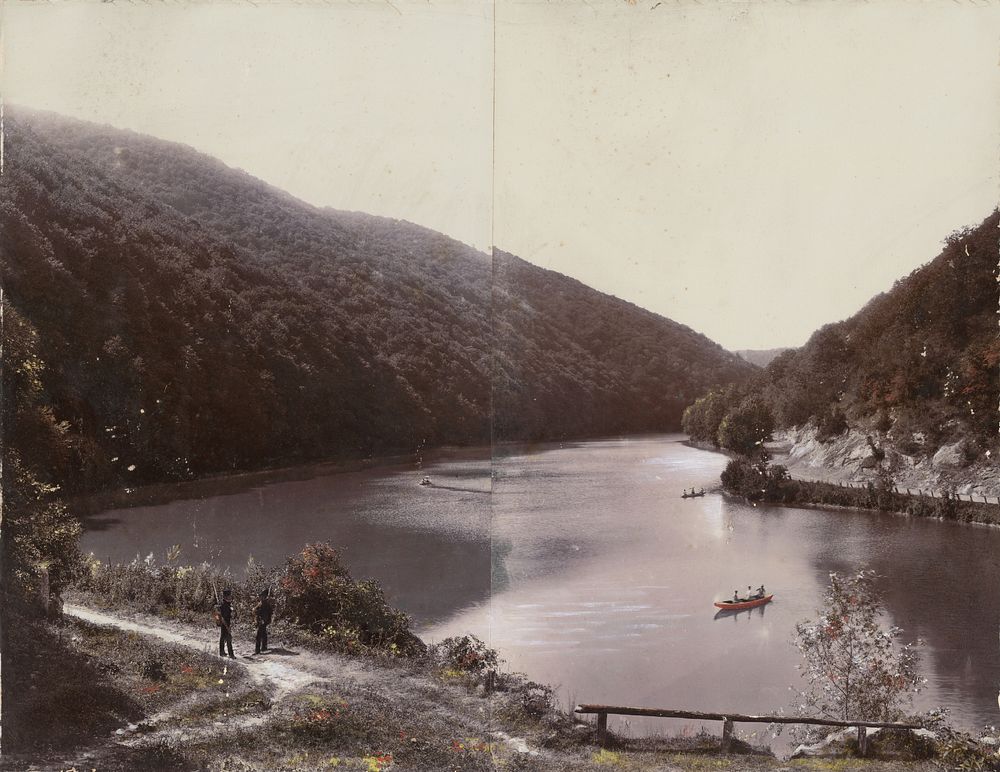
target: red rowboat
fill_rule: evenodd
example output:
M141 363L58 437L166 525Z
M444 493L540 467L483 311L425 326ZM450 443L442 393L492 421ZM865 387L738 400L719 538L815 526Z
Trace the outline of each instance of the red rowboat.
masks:
M720 609L727 610L743 610L766 604L772 600L774 594L770 594L763 597L748 600L736 601L728 600L730 601L715 602L714 606Z

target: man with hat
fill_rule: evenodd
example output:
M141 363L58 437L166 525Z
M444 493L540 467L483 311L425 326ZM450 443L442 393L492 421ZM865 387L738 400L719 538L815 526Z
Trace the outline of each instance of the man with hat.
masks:
M273 614L273 606L269 596L269 591L266 587L260 594L260 600L254 611L256 626L255 654L259 654L268 650L268 627L272 620Z
M217 616L217 620L220 627L220 639L219 644L220 656L226 656L226 650L228 647L228 657L234 658L231 629L232 617L232 590L226 589L222 593L223 598L221 603L218 608Z

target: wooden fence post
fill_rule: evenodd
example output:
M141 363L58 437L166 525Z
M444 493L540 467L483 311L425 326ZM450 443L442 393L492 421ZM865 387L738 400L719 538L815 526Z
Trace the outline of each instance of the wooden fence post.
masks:
M858 739L858 745L859 755L863 757L867 756L868 745L867 728L864 725L858 726L858 731L857 735Z
M602 748L605 747L607 740L607 713L605 712L598 713L597 732L597 739L598 743Z
M732 743L734 726L733 721L728 718L724 718L723 723L723 732L721 749L722 753L729 753Z

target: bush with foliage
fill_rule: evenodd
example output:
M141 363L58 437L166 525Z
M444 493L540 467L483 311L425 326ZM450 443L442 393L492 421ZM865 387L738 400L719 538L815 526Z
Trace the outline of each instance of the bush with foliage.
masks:
M937 736L936 753L940 766L949 770L977 772L1000 772L1000 753L997 749L997 733L995 728L989 727L977 736L955 730L944 725L933 727Z
M404 655L419 653L424 649L422 642L410 632L407 615L389 606L377 581L355 581L341 562L337 551L327 543L309 544L297 555L288 559L279 584L283 594L284 613L297 625L320 637L334 647L353 653L360 647L390 651Z
M745 456L740 456L730 461L721 476L723 487L729 492L746 498L752 501L784 502L790 499L789 488L786 484L789 480L787 469L781 465L770 465L765 455L755 461Z
M799 709L803 714L845 720L894 721L900 717L904 708L925 683L918 671L920 642L900 644L901 630L895 627L884 627L881 621L882 603L873 571L863 571L851 577L842 577L835 573L830 575L830 584L817 618L796 624L797 645L804 659L800 668L808 686L799 693Z
M430 647L427 652L429 663L447 677L460 677L467 685L481 688L488 692L506 695L504 699L493 704L497 712L511 718L540 717L550 712L553 704L554 693L551 687L530 680L522 674L503 671L499 654L474 635L462 635L448 638Z
M438 667L453 671L478 675L490 672L497 673L500 665L500 659L497 651L488 647L484 642L474 635L466 635L447 638L429 649L429 654Z

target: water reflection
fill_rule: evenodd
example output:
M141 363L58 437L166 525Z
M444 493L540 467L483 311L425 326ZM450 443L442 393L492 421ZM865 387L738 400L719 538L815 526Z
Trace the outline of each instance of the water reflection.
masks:
M713 619L717 621L721 619L732 619L737 622L742 616L749 620L757 613L763 618L768 604L741 610L719 609L714 616Z

